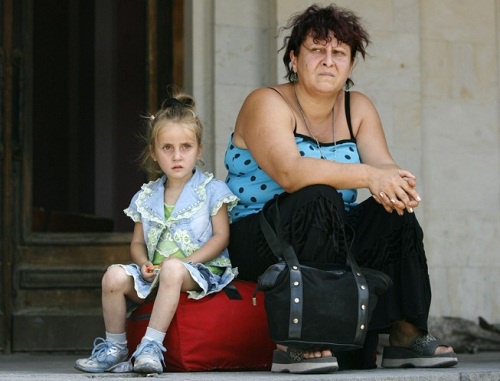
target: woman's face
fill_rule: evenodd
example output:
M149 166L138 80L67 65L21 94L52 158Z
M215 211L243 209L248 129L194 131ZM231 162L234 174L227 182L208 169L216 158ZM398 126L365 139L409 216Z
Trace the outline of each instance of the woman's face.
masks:
M352 70L354 63L351 59L351 50L350 46L344 43L339 44L332 31L330 34L331 41L320 41L314 42L314 39L309 35L303 42L301 46L299 55L295 55L294 50L290 54L291 62L294 70L298 76L299 83L307 86L311 86L321 91L338 91L343 87Z

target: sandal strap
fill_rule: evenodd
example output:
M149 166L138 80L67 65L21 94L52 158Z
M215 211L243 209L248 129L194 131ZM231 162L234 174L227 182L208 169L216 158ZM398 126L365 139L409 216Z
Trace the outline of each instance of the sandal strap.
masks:
M428 333L426 333L416 337L412 343L409 348L416 353L420 355L433 355L437 347L443 345L440 340Z
M299 348L295 347L287 347L286 353L287 353L290 358L293 362L299 362L303 361L303 356L305 352L305 351Z

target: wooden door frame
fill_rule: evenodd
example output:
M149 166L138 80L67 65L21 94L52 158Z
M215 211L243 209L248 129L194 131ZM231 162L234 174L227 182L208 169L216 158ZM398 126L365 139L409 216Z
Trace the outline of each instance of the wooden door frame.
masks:
M17 301L14 297L18 283L29 290L39 286L53 288L56 284L60 287L100 287L100 276L97 259L105 253L116 263L120 261L130 242L130 233L38 233L32 231L32 138L30 130L34 122L28 110L32 107L32 74L29 66L31 43L29 36L18 23L30 23L33 19L31 0L1 0L3 36L1 58L3 84L1 84L2 116L0 123L0 164L2 168L0 196L0 269L1 280L0 313L0 352L9 353L16 349L13 341L15 326L30 329L22 322L13 323ZM158 52L157 27L158 0L147 0L148 46L147 100L149 109L154 110L159 106L158 71L161 61ZM179 81L182 88L183 54L182 36L177 29L176 38L172 40L174 54L172 68L172 77ZM63 272L64 262L71 255L79 260L71 263L71 271L80 270L80 280L71 279L71 275ZM184 0L173 0L174 17L182 17ZM17 69L23 70L23 83L17 83ZM95 319L80 320L80 324L95 324ZM17 91L22 91L22 105L18 104ZM44 253L43 257L37 256L41 249ZM22 46L17 46L15 41L21 41Z
M0 210L1 214L0 221L0 258L2 277L1 285L2 289L0 315L1 319L0 348L6 353L10 353L11 347L12 313L12 284L13 250L17 234L15 227L15 193L18 188L19 177L13 173L19 168L21 157L21 147L20 134L21 114L18 109L15 115L16 101L14 97L15 86L20 87L22 54L22 37L20 33L21 28L15 29L15 19L21 17L20 12L22 5L14 0L2 0L2 31L3 39L2 43L1 60L3 83L0 84L2 104L0 134L0 161L2 165L2 189L0 190L1 200Z

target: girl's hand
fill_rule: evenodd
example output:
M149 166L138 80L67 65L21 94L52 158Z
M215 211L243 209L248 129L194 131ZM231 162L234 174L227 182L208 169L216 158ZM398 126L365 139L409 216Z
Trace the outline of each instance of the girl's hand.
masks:
M154 266L148 266L146 269L147 272L150 273L158 273L160 269L161 266L157 265L152 265Z
M150 271L150 268L154 267L153 266L152 262L148 261L145 261L141 266L141 274L145 281L152 282L156 275L157 274L153 271Z
M395 209L399 215L403 215L405 210L412 213L414 208L418 207L421 198L415 189L416 185L416 177L410 172L406 170L396 170L393 168L380 169L379 176L375 182L376 186L370 189L374 198L379 204L383 205L386 211L390 213Z

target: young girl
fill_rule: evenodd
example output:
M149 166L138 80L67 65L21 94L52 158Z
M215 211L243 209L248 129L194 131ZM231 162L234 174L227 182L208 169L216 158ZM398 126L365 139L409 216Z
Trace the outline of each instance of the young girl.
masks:
M132 304L141 304L152 292L157 292L148 328L140 344L130 359L134 359L133 371L143 373L162 373L164 364L163 352L167 351L162 344L167 330L175 313L181 292L187 292L190 298L198 299L222 289L236 276L236 270L232 269L227 250L229 238L229 222L228 211L234 207L238 200L224 183L214 178L212 174L202 172L196 165L202 153L201 135L202 129L201 123L195 112L193 98L182 93L165 101L163 107L151 120L147 143L142 156L142 165L156 180L143 185L133 198L128 208L123 210L135 223L130 249L133 263L128 265L112 265L104 275L102 283L102 304L107 339L97 338L94 342L94 348L90 357L76 361L75 368L87 372L104 372L123 371L123 363L128 357L126 334L125 330L127 309Z

